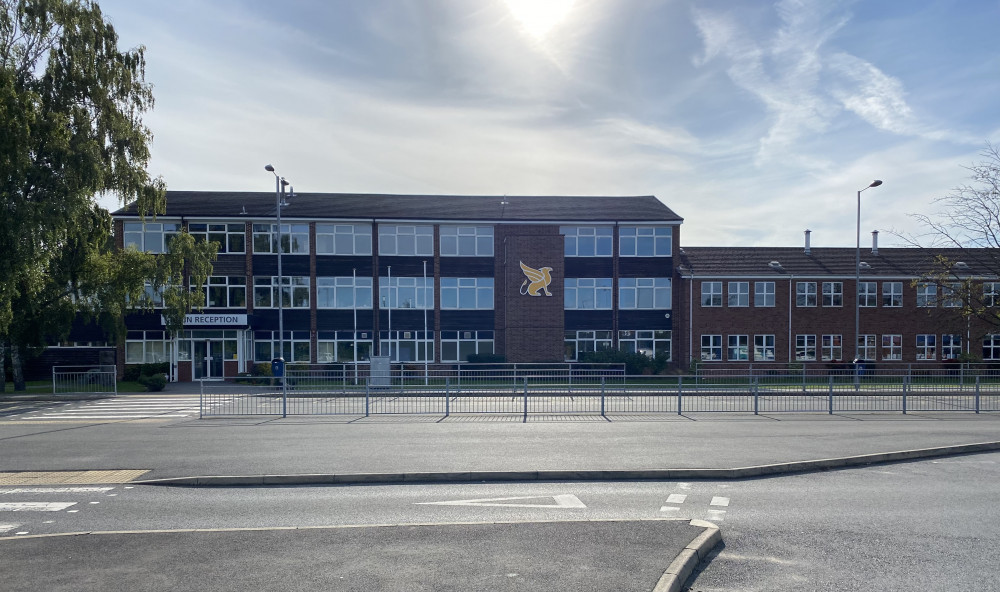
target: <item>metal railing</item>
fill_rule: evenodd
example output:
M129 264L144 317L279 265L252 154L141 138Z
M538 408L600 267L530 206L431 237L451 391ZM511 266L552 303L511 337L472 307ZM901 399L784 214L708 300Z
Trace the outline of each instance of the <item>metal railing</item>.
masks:
M644 414L747 413L833 413L1000 412L1000 376L966 376L961 379L947 372L910 374L818 375L769 373L763 376L731 373L723 375L626 376L621 368L514 371L500 368L458 375L454 370L441 369L427 374L394 368L388 380L363 376L355 380L318 371L289 371L284 395L278 378L266 379L268 384L202 382L201 411L202 417L244 415L337 415L366 416L391 414L414 415L514 415L523 417L560 415L621 416Z
M75 394L79 393L94 394L117 394L117 373L115 365L105 365L101 366L53 366L52 371L52 394Z

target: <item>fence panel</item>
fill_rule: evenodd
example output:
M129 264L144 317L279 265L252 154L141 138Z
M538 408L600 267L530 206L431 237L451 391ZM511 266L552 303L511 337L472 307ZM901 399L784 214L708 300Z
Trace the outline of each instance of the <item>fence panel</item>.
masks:
M90 394L117 394L117 368L111 364L103 366L56 366L52 367L53 385L53 394L77 394L81 393Z

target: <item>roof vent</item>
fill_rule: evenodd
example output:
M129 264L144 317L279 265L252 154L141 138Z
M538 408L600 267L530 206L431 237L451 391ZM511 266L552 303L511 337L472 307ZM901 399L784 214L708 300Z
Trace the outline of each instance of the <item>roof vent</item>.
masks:
M775 261L770 261L769 266L772 268L777 269L781 269L782 267L779 261L773 260Z
M954 263L954 268L959 269L968 269L969 267L967 263L962 261L959 261Z
M871 267L869 263L863 261L859 263L859 268L862 269L871 269Z

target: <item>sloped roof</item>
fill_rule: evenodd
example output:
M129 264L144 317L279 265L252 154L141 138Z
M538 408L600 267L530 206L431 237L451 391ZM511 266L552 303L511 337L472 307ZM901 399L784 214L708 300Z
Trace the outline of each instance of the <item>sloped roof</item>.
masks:
M523 221L636 221L681 222L682 218L654 196L464 196L319 193L297 193L287 199L288 205L282 208L282 216L291 219L372 219L488 220ZM258 192L167 191L167 216L193 218L238 218L273 217L275 213L275 193ZM113 213L115 217L137 216L133 203Z
M814 276L855 276L856 248L812 248L808 254L800 247L683 247L677 261L682 276L732 277L737 276L759 277ZM920 248L879 248L875 255L870 247L861 249L861 276L919 277L933 270L942 270L936 261L939 256L951 262L961 262L966 264L952 269L959 276L987 277L996 274L1000 267L1000 249Z

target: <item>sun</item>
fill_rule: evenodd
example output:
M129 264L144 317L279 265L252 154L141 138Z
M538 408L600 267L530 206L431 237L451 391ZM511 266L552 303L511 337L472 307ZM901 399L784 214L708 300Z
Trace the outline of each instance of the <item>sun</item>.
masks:
M518 20L525 31L537 39L542 40L555 27L565 19L573 7L575 0L504 0L507 6L513 16Z

